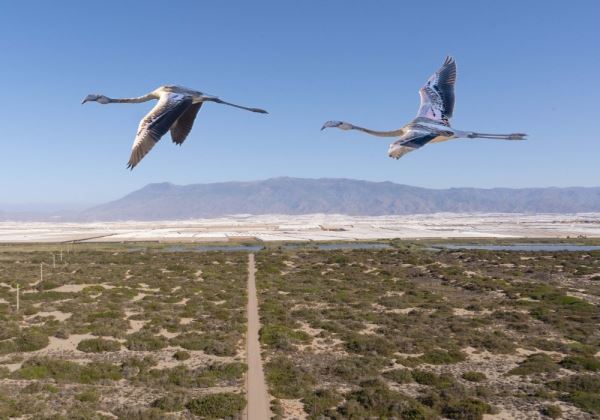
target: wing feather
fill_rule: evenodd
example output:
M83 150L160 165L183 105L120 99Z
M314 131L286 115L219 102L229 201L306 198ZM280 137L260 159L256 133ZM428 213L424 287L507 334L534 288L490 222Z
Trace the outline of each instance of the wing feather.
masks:
M454 88L457 74L455 61L452 57L448 56L440 69L433 74L419 91L421 102L417 116L437 120L449 126L449 120L453 114L455 99Z
M388 155L394 159L398 159L408 153L417 149L418 149L431 142L438 136L434 133L428 134L425 133L421 134L409 133L399 138L396 142L390 144L388 151Z
M181 145L185 140L189 134L193 126L196 116L200 109L203 103L199 102L188 107L188 108L175 122L170 129L172 140L175 144Z
M175 122L192 104L192 99L190 96L174 93L167 93L162 95L154 108L144 117L140 123L136 137L132 146L132 152L127 167L132 170L171 127Z

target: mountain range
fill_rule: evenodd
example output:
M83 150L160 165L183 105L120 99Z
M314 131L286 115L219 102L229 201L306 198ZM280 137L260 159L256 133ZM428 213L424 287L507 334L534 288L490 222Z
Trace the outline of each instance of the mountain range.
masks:
M169 183L150 184L117 200L79 211L45 213L23 212L0 212L0 220L105 221L130 220L170 220L214 217L237 214L286 214L290 215L315 213L357 215L383 215L449 212L512 213L569 213L600 212L600 187L534 188L511 189L507 188L466 188L432 189L416 187L388 182L375 182L347 179L308 179L281 177L261 181L196 184L180 186Z

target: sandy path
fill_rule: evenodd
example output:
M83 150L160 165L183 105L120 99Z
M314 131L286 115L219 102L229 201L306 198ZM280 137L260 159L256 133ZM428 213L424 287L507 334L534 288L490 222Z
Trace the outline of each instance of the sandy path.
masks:
M248 321L247 344L247 355L248 371L246 381L247 398L248 402L246 410L246 418L249 420L262 420L269 419L273 416L270 411L270 399L267 390L261 357L259 338L259 332L260 324L259 319L255 275L256 270L254 256L253 254L249 254L248 269L248 308L247 317Z

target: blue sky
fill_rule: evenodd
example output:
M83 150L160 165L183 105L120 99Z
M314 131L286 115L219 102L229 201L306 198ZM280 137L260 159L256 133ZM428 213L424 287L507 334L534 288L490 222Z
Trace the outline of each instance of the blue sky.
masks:
M21 203L96 203L113 199L152 182L187 183L262 179L276 176L315 177L342 177L395 182L434 188L457 187L595 186L600 184L600 139L597 131L600 57L599 2L595 1L317 1L101 1L0 1L0 49L2 56L0 118L2 149L0 156L0 205L9 206ZM458 65L454 127L468 130L529 133L530 141L459 140L427 146L397 161L387 158L388 141L356 132L318 131L324 120L339 119L376 129L395 129L412 119L418 108L418 89L449 53L455 57ZM166 136L132 173L125 169L138 123L153 104L79 105L86 93L101 93L115 97L138 96L164 84L179 84L220 96L226 100L270 110L268 117L214 104L203 107L185 144L180 149Z

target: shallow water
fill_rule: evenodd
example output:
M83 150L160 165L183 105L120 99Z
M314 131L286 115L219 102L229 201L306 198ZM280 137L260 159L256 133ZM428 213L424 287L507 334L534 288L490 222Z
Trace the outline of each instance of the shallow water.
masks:
M223 245L203 245L191 247L187 247L179 245L176 245L165 248L165 251L170 252L203 252L216 251L245 252L256 252L264 249L265 247L261 245L229 245L231 246Z
M593 251L600 251L600 246L594 245L563 244L561 243L526 244L522 244L493 245L477 244L436 244L431 246L435 250L443 249L458 250L479 250L502 251L523 251L546 252L553 252L568 251L572 252Z
M309 243L307 244L292 244L283 246L284 249L292 250L297 249L306 248L310 249L327 250L357 250L380 249L389 249L393 248L388 244L380 243L327 243L321 244Z

